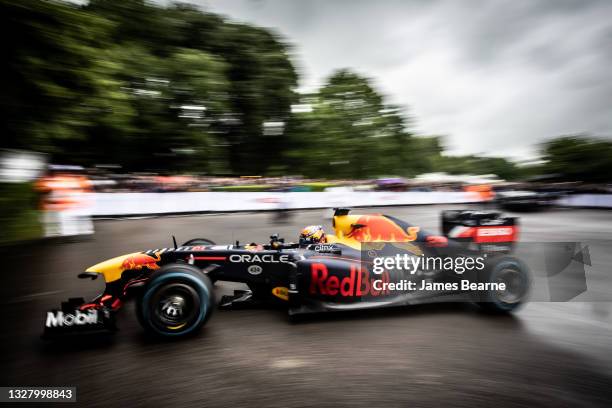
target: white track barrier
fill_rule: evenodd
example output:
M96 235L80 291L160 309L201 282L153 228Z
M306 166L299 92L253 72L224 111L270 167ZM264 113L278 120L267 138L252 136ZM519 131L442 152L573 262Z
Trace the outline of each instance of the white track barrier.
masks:
M93 193L93 202L92 215L97 217L112 216L128 216L162 214L250 211L264 211L284 209L299 209L345 207L383 206L402 205L447 204L472 203L482 201L477 193L465 192L297 192L293 193L255 192L183 192L179 193Z
M93 202L92 215L98 217L193 213L252 211L267 211L283 209L308 209L319 208L412 205L473 203L482 201L478 193L466 192L296 192L292 193L258 192L192 192L170 193L92 193ZM556 201L557 205L572 207L612 208L612 194L578 194L564 197Z
M569 195L561 198L555 203L558 205L572 207L602 208L612 208L612 194L577 194L575 195Z

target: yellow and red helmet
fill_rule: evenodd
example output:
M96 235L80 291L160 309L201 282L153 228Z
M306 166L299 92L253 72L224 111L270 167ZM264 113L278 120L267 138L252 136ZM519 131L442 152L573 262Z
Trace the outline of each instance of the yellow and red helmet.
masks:
M304 245L322 243L326 243L326 237L325 232L321 225L312 225L306 227L302 230L300 234L299 239L300 244Z

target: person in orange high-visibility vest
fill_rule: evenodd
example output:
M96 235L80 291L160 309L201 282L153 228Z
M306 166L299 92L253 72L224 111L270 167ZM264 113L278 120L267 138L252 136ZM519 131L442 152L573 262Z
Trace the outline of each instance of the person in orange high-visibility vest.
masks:
M479 185L469 185L464 187L464 191L476 193L482 201L492 201L495 196L494 192L491 185L485 184Z
M82 175L69 173L51 173L37 180L36 188L41 194L40 207L42 211L46 237L83 235L93 233L93 224L91 220L89 194L92 190L92 184L88 178Z

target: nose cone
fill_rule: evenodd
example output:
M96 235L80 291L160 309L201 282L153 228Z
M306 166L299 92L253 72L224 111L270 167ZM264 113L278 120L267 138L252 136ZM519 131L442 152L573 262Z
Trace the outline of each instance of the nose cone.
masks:
M120 279L122 273L126 268L124 267L126 260L133 258L141 253L132 253L110 259L94 265L88 268L85 272L93 272L98 273L103 275L106 282L111 282Z

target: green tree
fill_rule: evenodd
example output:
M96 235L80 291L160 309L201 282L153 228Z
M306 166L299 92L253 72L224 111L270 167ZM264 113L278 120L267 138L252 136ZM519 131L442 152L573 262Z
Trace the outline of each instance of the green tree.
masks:
M522 173L518 167L512 162L504 158L496 157L483 157L474 155L460 156L450 156L440 155L435 161L435 165L436 171L446 172L450 174L475 174L479 175L488 174L494 174L503 179L510 180L514 180L521 177Z
M311 106L312 110L308 112L296 113L289 125L291 146L287 153L288 160L305 174L313 176L358 178L390 174L407 174L411 172L412 164L410 160L413 137L407 130L407 121L399 107L386 104L382 95L375 90L370 80L345 69L338 71L332 75L318 93L304 97L302 103Z
M26 0L21 2L3 2L0 6L0 23L11 35L11 41L3 41L5 61L0 79L3 90L0 99L2 116L0 132L3 136L3 146L7 147L31 149L54 154L61 154L65 140L83 140L83 129L90 124L90 118L105 119L109 110L126 113L113 116L111 127L123 127L130 110L125 97L112 75L115 67L104 59L105 49L112 26L110 22L97 16L88 14L69 4Z
M22 2L1 2L0 21L14 36L4 43L8 63L3 66L1 99L3 147L24 148L50 153L54 161L90 165L103 162L118 162L128 170L194 170L210 172L263 173L275 154L280 154L285 124L289 117L297 76L289 57L289 47L274 32L244 24L227 23L223 18L186 5L172 5L166 8L141 0L92 0L84 6L60 2L26 0ZM269 124L276 124L277 129L271 133Z
M411 139L410 152L409 160L411 165L410 167L410 171L407 175L412 176L425 173L437 171L442 171L439 166L441 156L443 149L440 136L418 136Z
M279 154L279 139L283 138L284 132L270 134L265 132L267 123L280 123L283 127L289 118L291 105L295 98L293 90L297 84L297 76L288 56L288 48L273 34L265 30L241 24L226 24L222 28L219 52L229 64L228 75L230 86L230 113L226 119L226 128L227 140L231 146L230 159L233 171L239 174L262 174Z
M544 172L560 180L592 182L612 182L612 142L600 139L583 136L564 136L552 140L542 145L545 163L542 168Z

